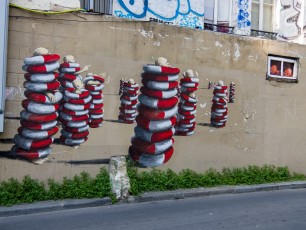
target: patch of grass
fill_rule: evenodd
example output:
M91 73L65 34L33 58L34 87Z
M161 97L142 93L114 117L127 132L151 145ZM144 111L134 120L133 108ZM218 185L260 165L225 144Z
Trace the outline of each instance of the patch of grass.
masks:
M22 182L20 182L15 179L10 179L6 182L2 182L0 185L0 205L10 205L22 203L29 203L37 201L45 200L46 198L46 192L44 186L44 184L32 179L28 176L25 176Z
M21 183L15 179L9 179L8 181L0 183L0 206L8 206L16 204L26 203L30 203L38 201L49 200L55 200L72 198L96 198L111 197L114 203L115 200L113 194L111 193L111 189L109 177L109 174L105 168L102 168L95 178L93 178L87 173L83 172L79 175L81 176L76 176L72 179L63 178L63 182L59 183L52 180L48 180L47 186L43 183L36 180L32 179L28 176L25 177Z
M306 180L305 175L295 173L291 174L287 167L277 167L270 165L266 165L261 167L255 166L250 166L242 168L224 169L221 171L211 169L203 173L197 173L191 170L187 169L180 172L176 173L169 169L165 171L153 169L151 171L139 172L138 169L130 164L128 164L128 175L130 179L131 186L130 191L130 195L138 195L144 192L194 188L203 187L210 187L223 185L260 184L265 183L280 182L298 180ZM100 172L95 177L91 177L88 173L83 172L71 179L64 178L62 182L60 183L50 179L46 184L33 179L27 176L20 182L14 178L7 181L0 183L0 206L8 206L16 204L29 203L38 201L66 199L95 198L111 197L113 204L117 201L111 189L109 174L105 168L101 168Z
M265 165L261 167L257 166L251 166L240 168L234 168L232 169L224 168L221 172L211 169L203 173L197 173L191 170L187 169L180 172L176 173L169 169L165 171L154 169L148 172L138 172L138 169L129 164L128 173L131 185L130 192L131 195L138 195L144 192L155 191L162 191L179 189L183 189L203 187L210 187L224 185L240 185L244 184L248 185L257 184L280 182L299 180L306 180L305 175L295 173L291 174L287 167L277 167L270 165Z

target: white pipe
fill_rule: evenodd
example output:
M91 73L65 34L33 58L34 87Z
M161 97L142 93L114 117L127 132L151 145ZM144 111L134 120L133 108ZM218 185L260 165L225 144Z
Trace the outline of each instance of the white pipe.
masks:
M229 13L229 25L230 27L233 26L232 18L233 12L233 0L230 0Z
M0 91L1 89L0 96L0 132L3 132L4 117L5 99L6 74L7 56L7 47L8 27L9 1L7 0L1 0L0 3Z
M260 0L259 5L259 30L263 30L263 19L264 9L263 11L264 7L263 8L264 3L263 0Z
M216 26L218 19L218 0L214 0L214 20L213 24L215 24Z

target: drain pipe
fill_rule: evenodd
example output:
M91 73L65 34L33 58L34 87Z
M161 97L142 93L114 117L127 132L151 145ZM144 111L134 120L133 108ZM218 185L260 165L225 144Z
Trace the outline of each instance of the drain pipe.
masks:
M9 0L1 0L0 3L0 91L1 89L0 96L0 132L3 132L4 127L4 119L5 99L6 76L7 54L7 47L8 29L9 7Z

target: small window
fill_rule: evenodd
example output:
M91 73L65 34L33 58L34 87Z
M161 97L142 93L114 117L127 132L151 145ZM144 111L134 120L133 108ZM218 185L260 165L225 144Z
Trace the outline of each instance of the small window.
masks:
M267 80L275 80L289 82L298 82L298 65L299 61L298 58L284 57L280 56L268 55L267 76Z

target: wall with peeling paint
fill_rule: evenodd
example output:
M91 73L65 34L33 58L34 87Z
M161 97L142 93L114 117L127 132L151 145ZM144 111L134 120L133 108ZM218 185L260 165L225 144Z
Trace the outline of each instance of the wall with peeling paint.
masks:
M54 11L58 11L69 10L73 9L80 8L80 1L78 0L71 0L67 1L63 0L12 0L8 1L12 4L15 4L19 6L31 9L39 10Z
M88 141L79 148L53 144L53 153L43 165L34 165L25 161L0 158L0 181L12 177L21 178L27 174L39 179L53 178L58 181L64 176L71 177L83 170L95 175L112 155L126 155L130 144L130 139L134 133L134 125L128 125L116 122L119 110L119 79L124 78L134 78L139 84L143 64L150 63L159 56L165 56L172 65L178 67L184 72L189 67L199 73L200 85L197 95L199 100L197 112L197 125L194 136L188 137L176 136L174 146L174 157L160 169L170 168L176 171L187 168L200 172L212 168L235 167L266 164L287 165L291 170L306 173L304 165L306 158L304 152L306 131L305 127L306 99L304 95L306 84L304 78L306 71L300 67L299 83L292 84L266 80L267 53L300 58L301 67L306 65L306 47L298 44L232 35L139 21L132 22L116 17L106 16L69 14L52 16L37 15L11 8L10 13L9 36L7 77L7 97L5 115L5 131L1 136L0 151L8 151L13 144L8 141L16 134L19 123L18 119L23 97L23 72L21 68L24 58L30 55L35 48L42 46L47 48L53 53L58 53L62 56L72 54L82 66L91 64L91 71L98 74L106 72L104 96L105 121L100 129L91 129ZM233 81L236 85L236 100L234 104L229 104L229 117L226 128L218 129L207 126L209 122L212 91L207 89L208 81L216 82L221 79L228 85Z
M147 21L154 20L157 22L159 22L193 28L203 29L204 21L204 1L200 0L182 0L184 1L170 0L165 1L163 0L150 0L152 1L134 0L130 1L124 0L113 0L113 15L118 17L131 19L135 19Z

